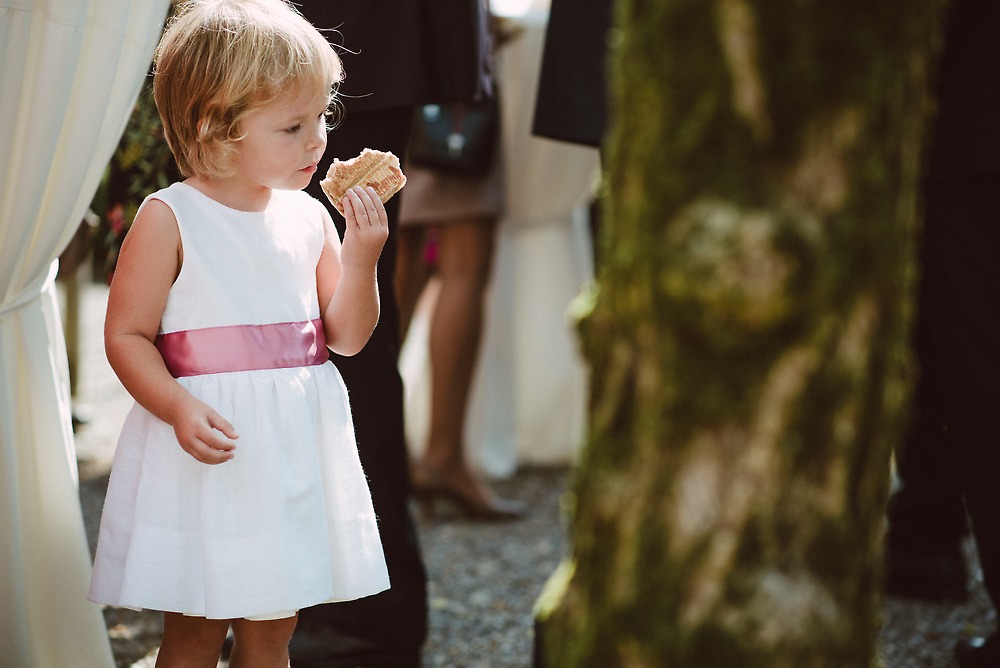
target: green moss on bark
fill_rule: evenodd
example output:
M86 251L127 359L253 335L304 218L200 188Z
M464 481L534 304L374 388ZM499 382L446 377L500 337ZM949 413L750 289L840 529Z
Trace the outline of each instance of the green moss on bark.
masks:
M540 609L549 666L697 666L701 668L874 665L878 620L877 587L882 509L888 491L890 451L901 427L908 386L907 337L919 151L931 40L940 6L936 0L898 4L809 0L619 0L616 15L621 45L612 53L612 129L609 141L599 286L580 324L582 342L593 371L590 438L572 484L574 554Z

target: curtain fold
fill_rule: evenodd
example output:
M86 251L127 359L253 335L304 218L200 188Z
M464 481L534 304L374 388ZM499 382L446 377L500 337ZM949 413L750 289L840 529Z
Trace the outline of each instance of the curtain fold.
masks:
M126 123L147 70L170 0L0 0L0 201L0 574L0 666L114 666L100 607L86 601L91 565L79 500L77 469L71 422L67 359L54 281L57 258L77 229Z

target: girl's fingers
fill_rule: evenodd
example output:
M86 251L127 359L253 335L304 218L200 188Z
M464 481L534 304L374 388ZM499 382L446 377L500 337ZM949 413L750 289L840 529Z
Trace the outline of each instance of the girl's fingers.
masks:
M234 457L234 453L230 450L225 450L217 448L209 440L196 437L182 446L185 451L197 461L204 464L213 465L220 464L229 461Z
M232 424L218 414L211 414L208 419L209 426L217 430L230 439L235 439L239 437Z
M361 187L355 186L347 191L344 198L345 202L345 214L349 213L348 219L356 225L361 225L363 217L366 217L365 206L358 193Z
M207 420L209 429L198 435L198 443L203 446L201 454L203 463L216 464L228 461L234 457L236 445L229 439L238 438L238 434L229 422L216 413L210 413Z
M196 459L206 464L220 464L231 460L234 456L232 443L228 448L222 448L215 444L207 441L203 441L198 445L201 445Z
M349 210L353 215L354 222L359 226L366 223L370 225L375 224L385 224L386 216L381 201L373 187L366 188L355 186L347 191L342 201L346 214Z
M352 190L354 190L363 209L364 215L364 221L370 224L378 219L376 206L373 201L372 196L367 189L357 186ZM358 218L359 224L362 222L360 215Z
M388 224L387 215L385 208L377 192L373 187L369 186L366 191L372 201L372 205L375 209L379 224L386 225Z
M353 222L355 217L353 203L348 192L341 198L341 205L343 209L345 220L349 223Z

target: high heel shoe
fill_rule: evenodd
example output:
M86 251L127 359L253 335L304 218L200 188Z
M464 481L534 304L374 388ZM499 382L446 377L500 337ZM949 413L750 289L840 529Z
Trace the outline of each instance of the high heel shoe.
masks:
M504 499L499 497L487 488L476 490L461 486L441 472L426 465L414 465L411 470L412 494L419 503L423 516L427 519L434 519L436 499L444 498L456 506L470 519L484 521L502 521L520 519L528 514L528 506L521 501Z

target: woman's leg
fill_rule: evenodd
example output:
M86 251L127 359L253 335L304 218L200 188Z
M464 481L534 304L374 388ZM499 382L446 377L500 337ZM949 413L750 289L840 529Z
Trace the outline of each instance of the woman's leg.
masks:
M241 619L233 620L234 645L229 660L229 668L287 668L289 661L288 646L297 622L297 616L274 620L256 621Z
M230 620L209 619L167 612L164 616L164 629L163 636L156 660L156 668L215 668L218 663L223 643L230 625Z
M493 220L472 220L439 227L436 272L440 285L430 327L431 395L431 415L428 439L422 462L414 471L414 484L417 491L446 493L461 504L470 514L496 518L520 516L524 511L523 506L498 499L489 487L471 469L466 458L464 434L468 400L483 329L485 291L489 281L493 255L495 226Z
M482 334L485 291L488 283L492 261L494 225L491 221L473 221L444 225L439 228L437 274L440 286L430 325L429 339L432 383L430 427L425 461L439 471L462 474L467 470L463 441L463 436L468 397Z

